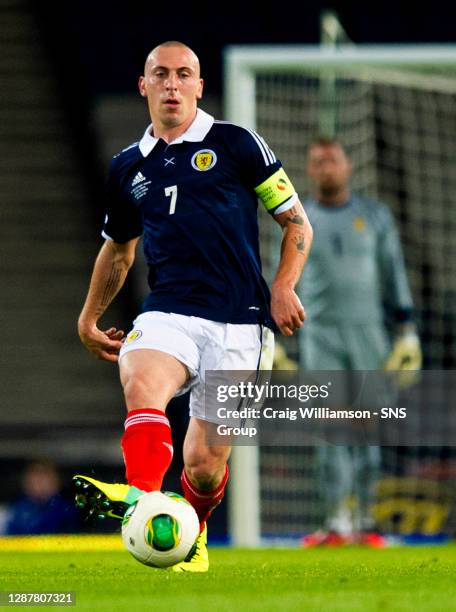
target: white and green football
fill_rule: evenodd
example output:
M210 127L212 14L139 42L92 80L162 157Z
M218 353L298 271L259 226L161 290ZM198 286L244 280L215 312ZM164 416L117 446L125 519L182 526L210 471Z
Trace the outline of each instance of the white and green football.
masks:
M127 509L122 522L122 536L125 547L139 562L149 566L163 568L171 566L182 561L187 557L194 546L200 530L198 517L192 505L180 495L170 492L154 491L143 495L131 506Z

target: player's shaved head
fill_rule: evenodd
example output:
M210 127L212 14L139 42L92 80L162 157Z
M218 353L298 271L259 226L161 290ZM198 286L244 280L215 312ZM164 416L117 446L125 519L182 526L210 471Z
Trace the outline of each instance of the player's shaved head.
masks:
M172 47L180 48L187 51L189 60L197 78L199 78L200 74L200 64L199 59L195 52L187 45L179 41L167 41L162 43L151 50L146 58L144 70L146 73L149 66L153 66L156 62L160 50Z
M194 120L197 112L197 101L201 99L204 83L200 76L200 67L198 58L192 49L183 43L173 40L162 43L150 51L145 62L144 75L139 78L138 85L141 96L147 98L149 111L153 127L155 137L164 137L172 140L185 131Z

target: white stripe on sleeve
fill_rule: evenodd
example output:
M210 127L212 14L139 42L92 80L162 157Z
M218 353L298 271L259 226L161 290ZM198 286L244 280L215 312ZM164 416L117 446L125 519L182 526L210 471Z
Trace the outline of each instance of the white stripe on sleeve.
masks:
M270 157L267 152L266 148L261 141L259 136L252 130L248 129L249 132L252 136L256 142L260 149L266 166L268 166L272 163Z
M260 136L258 135L260 139L260 140L264 145L269 158L272 164L273 163L276 161L276 158L274 154L267 144L265 140Z

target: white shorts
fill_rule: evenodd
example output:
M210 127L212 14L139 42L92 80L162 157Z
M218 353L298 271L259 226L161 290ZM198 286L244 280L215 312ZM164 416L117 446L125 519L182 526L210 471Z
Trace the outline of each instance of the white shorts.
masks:
M205 420L204 392L205 374L206 370L272 370L274 350L274 334L269 328L256 324L235 324L215 322L202 318L171 313L155 312L144 312L135 319L133 328L127 336L120 351L119 360L128 352L141 349L148 349L161 351L173 356L186 366L190 375L188 382L175 395L181 395L190 389L190 416Z

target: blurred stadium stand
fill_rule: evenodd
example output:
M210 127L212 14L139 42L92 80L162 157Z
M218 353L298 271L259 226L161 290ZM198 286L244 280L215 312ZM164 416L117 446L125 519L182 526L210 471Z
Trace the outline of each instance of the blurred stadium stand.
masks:
M1 365L4 390L2 406L0 455L3 460L19 460L45 454L61 462L78 462L84 457L95 456L102 461L111 462L118 457L118 435L123 409L116 369L90 358L77 338L76 321L86 291L97 245L95 223L100 214L100 205L91 179L94 144L88 129L76 136L67 92L62 92L60 76L48 53L45 38L28 3L22 0L3 0L0 4L0 35L3 41L0 65L2 83L0 176L3 254L1 263L3 287L0 309L2 321L2 348ZM109 321L127 325L127 300L117 302L109 314ZM85 166L81 162L82 139L87 154ZM82 112L86 104L78 99L78 106ZM88 122L86 116L78 118L80 123Z
M41 14L36 14L26 0L0 0L0 36L3 42L0 69L3 91L0 107L0 182L3 255L0 264L4 289L0 306L3 348L0 364L4 390L0 422L0 470L5 476L0 497L0 504L10 501L19 493L18 476L27 462L37 457L49 457L61 466L65 491L69 494L69 477L76 471L93 471L107 479L123 480L123 465L119 442L122 429L124 407L116 366L94 360L82 346L77 336L76 321L86 293L94 258L102 240L99 236L103 210L102 191L106 168L112 155L142 135L148 120L146 107L138 96L100 97L92 108L83 79L78 77L75 48L60 35L56 38ZM109 310L104 322L128 329L146 288L141 259L136 274ZM176 446L181 446L187 423L185 398L174 403L170 411ZM178 450L165 485L172 490L180 490L181 454ZM214 531L224 533L225 513L222 507Z

